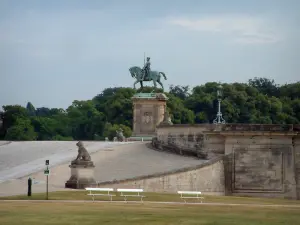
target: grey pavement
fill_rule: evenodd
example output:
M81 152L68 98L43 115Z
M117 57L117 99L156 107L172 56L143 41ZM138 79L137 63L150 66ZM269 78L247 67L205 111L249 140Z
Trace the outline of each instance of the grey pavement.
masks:
M70 177L70 173L69 162L77 156L77 149L74 142L13 142L7 145L0 146L0 177L3 181L0 185L0 196L27 194L27 180L29 176L34 179L33 193L45 192L45 177L43 173L45 159L49 159L52 166L50 170L49 183L49 191L58 191L71 190L64 188L66 182ZM124 144L99 142L83 142L90 153L95 165L95 178L97 182L134 178L140 176L169 171L201 164L206 161L190 157L185 157L164 152L160 152L147 148L145 142L123 143Z
M28 141L24 142L12 142L6 145L5 142L0 142L0 182L12 179L17 179L30 174L43 170L45 167L45 161L46 159L50 160L50 168L67 162L71 160L76 157L77 151L76 141ZM121 143L107 142L84 142L90 153L94 153L100 150L114 146L118 145Z
M109 154L99 162L96 164L95 173L96 178L98 182L126 179L139 176L142 176L171 171L178 169L189 167L201 164L206 161L191 157L186 157L174 154L163 152L153 150L146 147L145 143L139 142L132 145L121 146L123 148L116 147L114 151L118 154L113 153Z

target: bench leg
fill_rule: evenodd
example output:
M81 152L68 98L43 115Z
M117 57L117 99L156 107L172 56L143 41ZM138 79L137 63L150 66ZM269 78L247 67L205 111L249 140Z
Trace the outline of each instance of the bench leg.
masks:
M110 201L112 201L112 196L110 196Z
M94 201L94 195L92 195L93 203Z

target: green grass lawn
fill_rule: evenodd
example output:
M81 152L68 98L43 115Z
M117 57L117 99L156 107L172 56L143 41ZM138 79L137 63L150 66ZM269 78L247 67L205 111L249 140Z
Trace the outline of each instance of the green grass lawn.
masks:
M300 200L293 200L273 198L263 198L245 197L223 196L204 196L203 202L214 203L212 202L223 203L234 203L257 204L300 204ZM49 193L49 199L52 200L92 200L92 196L87 196L88 191L82 190L84 191L67 191L53 192ZM178 194L160 193L142 193L146 196L143 201L157 201L178 202L182 202ZM17 196L1 197L0 200L3 199L25 199L40 200L44 200L46 196L45 193L41 193L37 194L33 193L31 197L27 197L26 195ZM96 196L96 200L108 201L110 199L105 196ZM113 200L125 200L116 193L113 193L117 195L116 197L113 197ZM136 198L130 198L127 200L135 200L139 200ZM193 202L197 200L188 200L188 202Z
M235 206L188 205L170 205L150 203L92 203L86 202L78 203L48 202L6 202L0 201L0 225L41 225L51 225L55 224L62 225L84 225L101 224L110 225L114 224L131 225L223 225L280 225L284 224L291 225L297 225L300 221L300 208L276 207Z

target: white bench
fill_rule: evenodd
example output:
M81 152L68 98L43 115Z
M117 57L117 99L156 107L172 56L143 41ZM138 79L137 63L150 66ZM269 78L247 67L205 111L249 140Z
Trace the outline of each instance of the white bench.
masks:
M202 203L202 199L203 199L205 198L198 195L201 195L201 192L195 191L177 191L178 194L180 194L180 198L184 200L186 203L186 199L189 198L201 199L201 203Z
M108 196L110 197L110 201L112 201L112 197L116 195L111 194L109 193L115 190L112 188L86 188L84 189L90 192L86 195L88 195L92 196L93 202L95 198L95 196ZM107 192L108 193L103 193L103 192Z
M141 201L143 201L143 197L146 197L140 194L141 193L143 192L143 189L117 189L117 192L121 192L120 196L124 197L125 202L127 201L127 197L136 197L141 198Z

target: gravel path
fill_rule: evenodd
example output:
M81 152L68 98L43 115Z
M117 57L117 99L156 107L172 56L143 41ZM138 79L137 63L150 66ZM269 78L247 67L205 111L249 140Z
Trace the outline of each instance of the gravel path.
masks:
M113 151L106 151L102 152L95 157L96 165L95 172L95 176L98 182L117 180L158 173L176 170L177 169L189 167L201 164L206 160L200 160L196 158L190 157L186 157L174 154L163 152L153 150L146 147L145 143L138 142L134 144L120 147L116 147Z
M12 142L8 141L0 141L0 146L9 144L10 143Z
M45 192L45 177L43 173L44 165L46 159L50 160L51 167L49 179L49 191L71 190L64 188L66 182L70 177L70 173L69 162L76 157L77 151L75 142L14 142L0 147L0 180L5 181L0 184L0 196L23 194L27 194L27 180L30 175L34 180L33 193ZM200 160L195 158L160 152L147 148L145 143L141 142L127 143L83 142L87 148L95 165L95 178L97 182L126 179L144 175L149 175L160 172L164 172L197 165L202 164L205 160Z
M50 168L70 161L76 157L77 151L76 141L30 141L26 142L14 142L7 144L0 145L0 183L7 180L20 178L27 175L43 170L45 167L45 161L46 159L50 160ZM84 142L85 146L91 154L103 149L122 144L123 143L105 142Z

